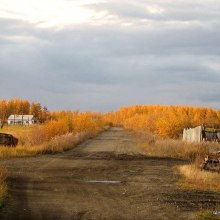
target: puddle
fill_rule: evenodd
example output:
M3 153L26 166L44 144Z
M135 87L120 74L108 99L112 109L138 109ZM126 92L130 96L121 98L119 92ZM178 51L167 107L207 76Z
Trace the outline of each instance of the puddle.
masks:
M107 183L112 184L117 184L124 183L124 181L110 180L86 180L80 179L82 180L78 179L74 179L72 180L76 182L80 182L95 183L104 183L109 184Z
M122 183L122 181L106 180L88 180L84 182L97 183L112 183L113 184Z

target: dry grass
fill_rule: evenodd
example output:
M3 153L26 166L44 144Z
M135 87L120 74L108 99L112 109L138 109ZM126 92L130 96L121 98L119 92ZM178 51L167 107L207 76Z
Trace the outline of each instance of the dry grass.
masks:
M74 147L80 143L86 140L94 137L98 135L102 131L109 128L102 125L98 125L98 120L94 122L90 130L89 124L84 130L68 132L68 127L62 119L58 121L50 121L43 125L36 125L31 127L23 126L11 126L5 127L0 131L3 133L8 133L13 135L19 139L18 146L14 148L12 147L0 147L0 158L24 157L37 155L38 154L45 154L61 152L70 149ZM95 122L97 122L96 129L91 129L95 127L94 126Z
M180 166L177 168L182 175L184 175L183 182L183 188L187 189L208 190L213 191L220 192L220 177L219 173L215 173L209 172L204 170L202 171L193 165L182 165L184 166Z
M206 154L212 151L216 151L220 149L220 147L219 143L191 143L185 142L181 140L177 140L159 137L152 134L147 134L146 132L142 131L133 131L133 136L136 140L138 145L147 155L154 156L167 157L188 160L196 164L198 168L200 164L204 158L205 154Z
M72 148L86 140L94 137L98 134L97 133L89 132L82 132L78 133L69 133L53 137L51 140L40 143L34 145L30 145L28 146L26 142L23 146L21 144L16 147L1 147L0 150L0 158L4 158L23 157L32 156L40 154L46 154L62 152L64 151Z
M72 148L85 141L86 140L94 137L97 136L97 133L89 132L81 132L79 133L69 133L57 136L56 136L49 141L44 143L41 149L41 154L51 153L62 152Z
M197 220L220 220L220 215L218 210L220 210L220 208L217 208L217 209L213 211L211 210L200 210L200 211L196 217Z

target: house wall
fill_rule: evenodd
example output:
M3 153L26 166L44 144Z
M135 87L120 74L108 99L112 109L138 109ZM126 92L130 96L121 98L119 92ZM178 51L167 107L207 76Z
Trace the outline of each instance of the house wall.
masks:
M198 126L198 127L186 129L183 130L183 140L188 141L195 142L199 142L201 141L202 133L202 126Z
M22 124L22 120L19 119L15 120L17 119L13 120L8 120L8 125L15 125L13 124L17 125L21 125ZM27 121L29 120L23 120L23 125L30 125L34 124L34 121L32 120Z

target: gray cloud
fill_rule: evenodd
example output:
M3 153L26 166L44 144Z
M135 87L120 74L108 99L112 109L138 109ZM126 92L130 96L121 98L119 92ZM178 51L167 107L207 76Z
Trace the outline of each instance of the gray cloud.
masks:
M141 19L146 18L144 19L158 20L163 22L166 21L202 21L219 20L219 11L220 7L219 2L215 1L209 2L205 1L189 2L184 1L184 2L179 1L174 3L171 1L164 1L150 1L144 2L138 1L138 5L136 1L110 1L102 3L96 4L91 4L84 7L86 7L97 11L107 11L111 14L114 14L118 16L123 19ZM154 13L148 9L151 8L160 12L161 13Z
M203 64L219 59L220 35L219 9L220 4L213 1L209 4L206 0L197 4L185 3L174 4L168 1L148 2L150 7L162 8L165 10L160 14L154 14L149 12L142 2L111 2L103 4L96 4L85 6L97 11L107 10L111 14L117 15L120 22L112 25L94 25L90 24L76 25L70 25L59 30L52 28L40 28L35 24L13 19L0 19L1 28L0 33L0 73L1 77L0 86L0 98L10 99L15 97L33 100L41 101L51 109L71 109L107 111L116 109L123 105L142 104L171 104L209 106L218 108L220 88L219 89L220 76L219 72ZM153 22L151 27L145 25L142 20L146 18ZM120 24L131 21L134 23L130 26L124 26Z

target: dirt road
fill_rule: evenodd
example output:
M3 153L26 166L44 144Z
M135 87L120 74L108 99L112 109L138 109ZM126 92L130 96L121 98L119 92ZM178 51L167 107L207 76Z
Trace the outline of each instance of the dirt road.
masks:
M130 220L167 219L193 219L193 213L197 212L200 207L208 207L219 201L219 196L206 192L185 192L181 190L176 182L177 175L171 167L187 163L179 160L159 158L152 158L144 156L140 150L136 148L134 140L121 128L112 128L98 137L85 142L74 149L61 154L40 156L36 157L5 160L0 160L1 164L7 168L9 172L11 187L9 202L8 206L0 213L0 219L26 219L47 220L63 219L67 220L80 219L96 219L115 220L126 219Z

